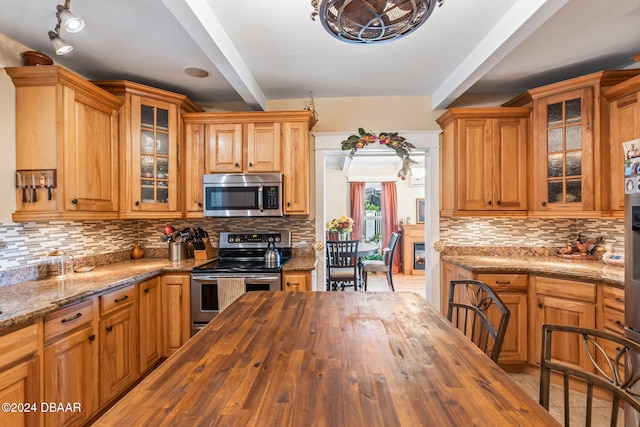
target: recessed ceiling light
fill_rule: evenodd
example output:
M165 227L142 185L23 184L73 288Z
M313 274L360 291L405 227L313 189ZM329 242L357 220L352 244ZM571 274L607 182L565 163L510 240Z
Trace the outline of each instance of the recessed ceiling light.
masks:
M188 67L184 69L184 71L187 75L198 78L203 78L209 76L209 72L201 68L195 67Z

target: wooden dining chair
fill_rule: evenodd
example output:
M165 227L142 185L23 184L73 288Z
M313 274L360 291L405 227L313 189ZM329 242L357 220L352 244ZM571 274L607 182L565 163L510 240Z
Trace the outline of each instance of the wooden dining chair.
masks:
M358 282L357 265L358 257L357 253L358 249L358 240L345 240L343 241L327 241L326 244L327 290L337 290L339 285L343 291L347 286L353 286L356 291Z
M390 238L389 245L383 249L383 260L367 260L363 261L363 278L364 291L367 291L367 279L369 273L380 272L385 272L388 286L390 286L392 291L395 291L393 280L393 267L394 257L397 245L400 238L400 233L393 232Z
M620 405L623 401L626 409L640 411L640 397L637 391L630 389L637 386L640 377L639 364L640 344L615 333L573 326L542 324L542 347L540 367L540 404L549 411L551 382L551 372L559 372L563 378L564 426L570 426L570 403L583 407L583 403L569 398L570 382L577 379L586 386L586 401L585 426L592 426L593 395L595 387L611 395L610 426L617 426ZM585 367L559 360L553 355L553 337L561 342L573 341L582 343L580 351L586 353L586 360L590 361L591 367L588 371Z
M502 345L506 333L510 315L510 311L499 297L488 285L483 282L475 280L455 280L450 282L447 318L454 326L465 334L477 346L495 362L497 363Z

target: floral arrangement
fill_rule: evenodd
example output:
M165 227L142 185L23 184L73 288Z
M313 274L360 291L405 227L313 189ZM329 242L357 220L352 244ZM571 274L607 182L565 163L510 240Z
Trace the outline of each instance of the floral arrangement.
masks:
M353 231L354 222L352 218L345 215L341 217L327 222L326 227L328 231L339 232L344 232L349 233Z
M383 132L377 135L374 133L366 132L363 128L359 128L358 135L351 135L345 140L341 142L341 150L350 150L350 157L352 158L358 149L362 148L377 141L382 145L394 150L399 157L403 159L409 156L411 149L416 147L414 145L406 141L405 137L399 136L397 132L391 133L387 132Z

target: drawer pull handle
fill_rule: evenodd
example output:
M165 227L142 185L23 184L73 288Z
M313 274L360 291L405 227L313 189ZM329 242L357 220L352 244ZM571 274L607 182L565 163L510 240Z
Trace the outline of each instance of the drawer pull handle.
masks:
M117 299L114 300L115 303L118 303L124 301L128 299L128 295L125 295L124 297Z
M66 319L62 319L61 322L61 323L65 324L64 323L70 322L79 318L82 316L82 313L77 313L76 315L70 318Z
M498 285L509 285L512 283L509 281L499 281L497 279L495 283Z
M88 338L89 341L92 342L94 341L96 337L95 334L91 334Z
M616 297L615 300L617 302L622 303L625 301L619 297Z
M109 332L111 332L113 328L111 327L113 326L108 326L107 328L106 326L106 331Z

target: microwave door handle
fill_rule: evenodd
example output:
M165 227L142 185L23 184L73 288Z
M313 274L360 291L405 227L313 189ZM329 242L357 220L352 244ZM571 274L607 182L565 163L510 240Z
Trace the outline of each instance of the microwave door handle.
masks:
M261 183L258 187L258 207L261 213L262 211L263 213L263 187Z

